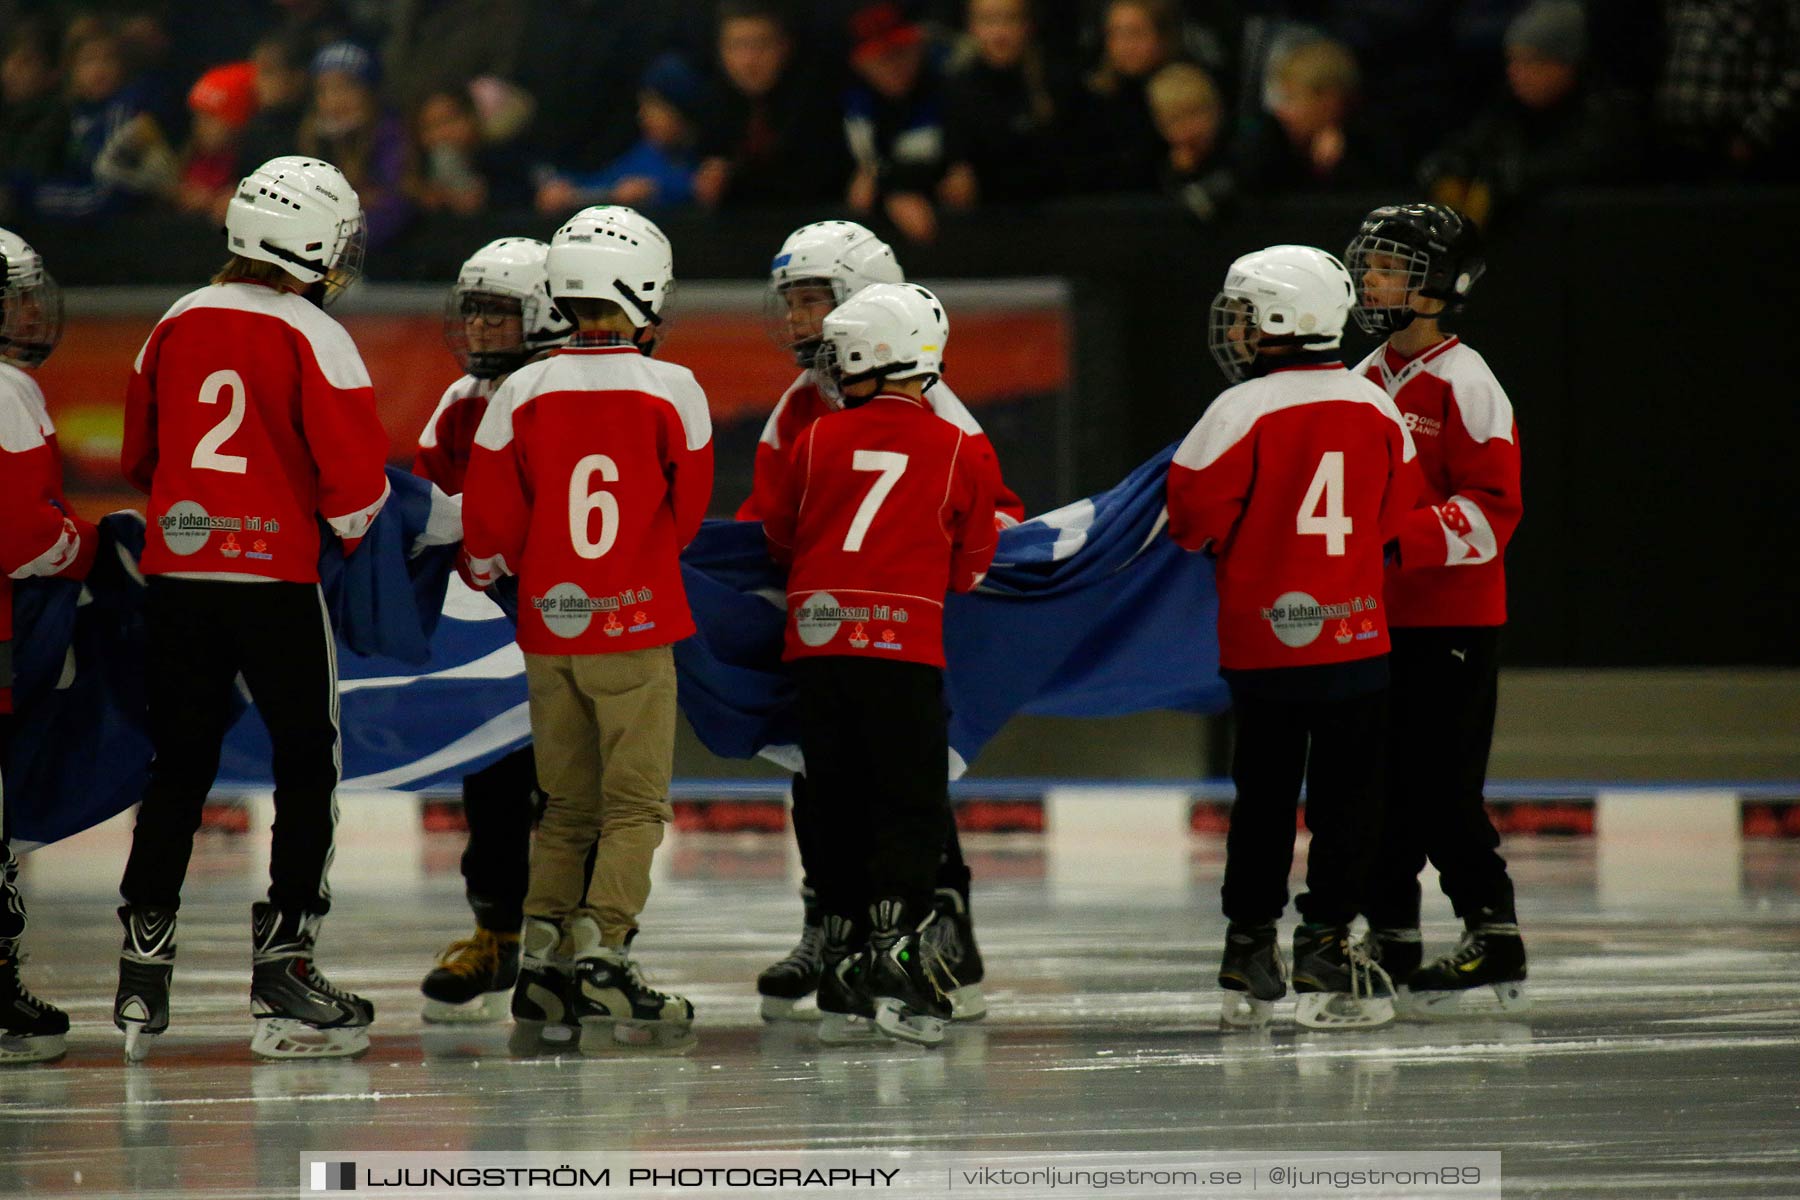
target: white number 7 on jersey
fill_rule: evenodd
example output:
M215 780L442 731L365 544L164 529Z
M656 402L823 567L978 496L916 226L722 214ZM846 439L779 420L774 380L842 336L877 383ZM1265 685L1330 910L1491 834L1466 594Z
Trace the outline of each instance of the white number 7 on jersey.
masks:
M1323 535L1326 539L1326 553L1328 557L1340 557L1346 554L1346 538L1353 530L1353 520L1344 513L1343 502L1344 452L1328 451L1323 454L1296 516L1296 530L1299 535Z
M858 553L877 512L907 467L909 456L900 452L857 450L853 456L853 469L860 472L879 472L880 474L859 506L843 543L843 551Z

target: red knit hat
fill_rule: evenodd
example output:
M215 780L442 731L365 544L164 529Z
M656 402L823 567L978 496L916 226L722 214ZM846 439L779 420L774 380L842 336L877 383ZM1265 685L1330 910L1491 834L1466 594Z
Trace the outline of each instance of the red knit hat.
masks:
M190 90L187 100L188 106L194 113L215 116L233 130L241 128L250 118L256 107L255 81L256 73L253 63L245 61L215 67L201 75Z
M907 18L899 5L891 0L879 0L860 9L850 19L851 62L862 62L897 49L914 45L922 40L923 32L919 26Z

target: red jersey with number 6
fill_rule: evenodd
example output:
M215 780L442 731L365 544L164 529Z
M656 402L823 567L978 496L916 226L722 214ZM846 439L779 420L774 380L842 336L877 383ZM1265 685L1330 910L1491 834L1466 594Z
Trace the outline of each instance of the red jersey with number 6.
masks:
M526 652L561 655L621 652L671 644L695 631L682 582L678 554L700 528L713 488L713 451L707 398L688 369L643 357L633 345L575 345L517 370L494 392L475 436L464 492L465 547L472 576L479 585L511 572L521 579L517 641Z
M885 392L855 408L822 416L804 431L795 445L794 469L786 473L762 520L773 558L791 564L787 595L789 612L784 659L839 655L944 666L942 639L944 595L972 590L985 574L996 550L994 474L970 452L969 435L933 414L922 400Z
M154 329L137 358L127 395L122 465L127 480L150 496L143 572L222 578L260 578L306 583L318 581L319 516L353 549L387 499L387 437L376 415L371 382L356 347L342 326L302 296L255 284L232 283L205 287L177 301Z
M1485 361L1477 352L1452 337L1408 360L1382 345L1357 370L1391 395L1415 441L1422 483L1417 507L1405 516L1398 533L1399 555L1386 580L1390 620L1395 627L1496 626L1506 623L1504 553L1522 515L1521 468L1518 432L1511 403Z
M1225 669L1247 670L1339 664L1385 654L1390 644L1382 592L1383 548L1414 501L1413 445L1397 410L1383 391L1334 362L1277 369L1222 392L1176 451L1168 480L1169 531L1184 549L1213 551L1217 555L1220 661Z

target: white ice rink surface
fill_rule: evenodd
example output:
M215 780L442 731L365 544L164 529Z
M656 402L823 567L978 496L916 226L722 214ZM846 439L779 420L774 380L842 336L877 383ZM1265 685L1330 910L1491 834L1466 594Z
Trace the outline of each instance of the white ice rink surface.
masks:
M758 1021L753 976L792 943L798 923L794 864L780 837L671 834L638 947L654 981L695 1001L700 1045L683 1058L509 1059L503 1027L425 1028L416 987L437 949L471 925L456 868L461 836L421 834L409 799L348 796L320 967L377 1004L372 1052L355 1063L254 1064L248 1050L249 907L265 881L266 835L202 835L184 894L171 1028L147 1064L127 1070L109 1018L120 930L113 912L129 829L119 821L27 860L29 984L71 1012L70 1054L56 1066L0 1070L0 1196L297 1196L299 1152L436 1149L550 1151L902 1147L972 1151L1501 1150L1507 1196L1800 1197L1800 842L1695 847L1692 854L1586 840L1520 839L1508 843L1531 960L1532 1015L1331 1034L1296 1031L1284 1011L1270 1033L1224 1035L1216 1028L1222 841L1091 820L1079 835L969 837L992 1017L954 1030L941 1049L822 1050L805 1029ZM1427 951L1448 949L1457 931L1447 904L1427 879Z

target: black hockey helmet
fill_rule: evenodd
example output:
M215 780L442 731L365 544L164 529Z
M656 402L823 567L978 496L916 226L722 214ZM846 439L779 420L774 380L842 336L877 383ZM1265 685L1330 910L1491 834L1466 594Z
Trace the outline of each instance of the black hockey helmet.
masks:
M1403 329L1418 314L1409 306L1412 293L1446 302L1446 312L1459 312L1471 290L1486 268L1480 233L1474 222L1450 206L1433 203L1382 206L1368 213L1349 245L1344 260L1358 289L1359 301L1352 315L1365 331L1384 335ZM1401 261L1407 272L1407 300L1397 305L1369 305L1363 281L1375 254Z

